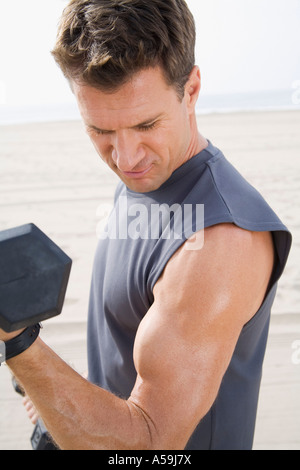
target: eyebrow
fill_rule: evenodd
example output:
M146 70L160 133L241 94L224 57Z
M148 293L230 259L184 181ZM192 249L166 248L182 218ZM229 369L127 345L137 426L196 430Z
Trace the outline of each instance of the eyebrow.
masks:
M148 126L152 124L158 120L163 116L163 113L162 113L158 115L150 119L149 119L131 127L129 128L132 129L136 129ZM114 132L114 130L110 130L99 128L97 126L90 124L86 124L86 126L90 129L92 129L99 132L108 133Z

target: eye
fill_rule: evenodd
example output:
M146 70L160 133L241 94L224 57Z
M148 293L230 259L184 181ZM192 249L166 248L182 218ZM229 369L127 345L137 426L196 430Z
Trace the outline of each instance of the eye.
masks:
M155 128L157 124L157 122L155 122L153 123L148 125L144 125L137 128L140 130L140 131L145 132L149 131Z
M88 127L87 132L89 135L100 136L110 135L112 132L113 131L108 131L95 128L89 128Z
M110 135L114 132L112 131L106 130L96 129L95 130L96 135Z

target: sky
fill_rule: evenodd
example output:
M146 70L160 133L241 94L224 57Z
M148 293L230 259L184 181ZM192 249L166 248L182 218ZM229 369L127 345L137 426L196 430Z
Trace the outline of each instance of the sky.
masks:
M195 17L197 29L196 62L202 70L202 94L219 94L282 90L292 89L300 80L300 0L186 0ZM65 80L49 53L54 44L58 20L64 7L68 2L64 0L0 0L0 16L1 20L0 37L0 104L14 105L67 103L75 101Z

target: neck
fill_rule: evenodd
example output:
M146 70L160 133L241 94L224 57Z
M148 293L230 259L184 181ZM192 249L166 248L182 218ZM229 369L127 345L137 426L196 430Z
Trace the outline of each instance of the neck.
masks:
M208 147L208 141L202 136L198 130L197 119L195 115L193 115L191 119L191 138L187 154L187 158L186 161L192 158L203 150Z

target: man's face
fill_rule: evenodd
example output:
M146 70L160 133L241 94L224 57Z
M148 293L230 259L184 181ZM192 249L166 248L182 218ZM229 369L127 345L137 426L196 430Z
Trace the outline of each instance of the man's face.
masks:
M191 124L191 116L194 109L190 104L190 96L186 93L184 99L180 101L175 89L167 84L160 68L158 67L144 70L134 76L131 81L127 83L112 93L103 92L89 86L85 86L72 83L72 88L78 102L79 108L88 133L97 151L102 159L119 177L126 185L130 189L137 192L149 192L158 189L171 175L178 168L186 161L197 153L193 146L195 130Z

